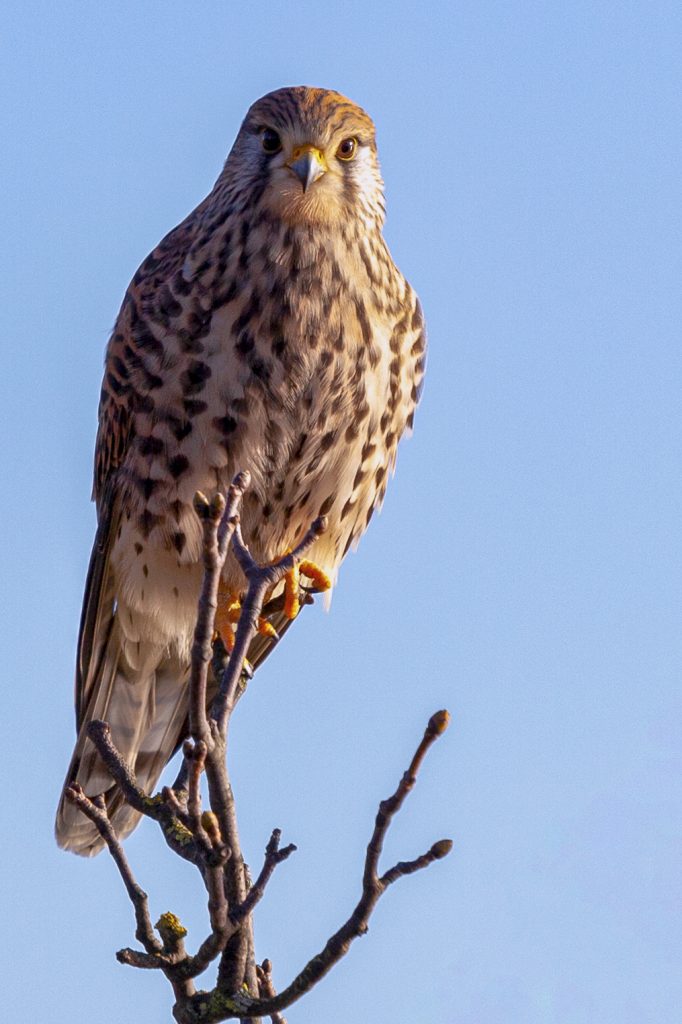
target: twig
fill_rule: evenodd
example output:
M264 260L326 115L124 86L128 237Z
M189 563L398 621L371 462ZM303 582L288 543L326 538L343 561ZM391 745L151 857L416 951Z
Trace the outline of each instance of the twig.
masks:
M161 944L155 937L148 908L148 896L136 881L120 842L115 833L107 814L103 798L99 797L89 799L79 784L73 783L66 789L66 796L73 803L93 822L104 840L117 867L134 908L136 923L136 937L144 947L147 953L151 955L161 952Z
M190 732L193 738L210 744L211 738L206 712L207 704L206 692L208 667L212 657L212 641L220 578L233 532L238 523L238 510L244 493L250 482L249 473L240 473L234 479L228 491L227 500L217 493L210 502L200 491L195 495L194 508L202 523L203 531L203 553L204 573L192 649L190 687Z
M292 844L279 850L280 830L274 829L266 848L264 865L255 884L251 888L243 903L227 915L225 921L216 922L212 921L213 932L202 944L195 956L187 958L182 971L183 977L192 978L203 972L221 951L230 937L235 934L263 896L265 888L277 865L287 859L297 848Z
M208 751L206 741L199 739L194 741L187 739L183 745L183 754L188 767L188 788L187 813L190 830L201 848L205 857L210 854L213 845L202 823L202 811L200 786L201 782L201 775L204 769Z
M279 847L281 829L274 829L266 848L264 864L258 877L249 890L248 894L242 904L231 912L229 916L232 923L237 926L251 914L257 904L262 898L266 887L277 865L287 859L297 848L293 843L281 849Z
M189 828L189 817L187 809L187 791L177 787L166 787L161 790L163 799L170 812L178 818Z
M107 722L99 720L92 720L88 726L88 735L97 749L105 765L112 777L118 784L127 803L141 814L154 818L158 818L158 810L138 784L134 773L114 744L111 738L111 730Z
M265 959L257 968L257 973L259 985L259 995L262 999L275 997L276 993L272 979L272 965L270 959ZM286 1020L282 1014L276 1012L270 1015L271 1024L287 1024Z
M160 825L167 843L179 856L195 864L199 863L199 855L197 845L183 820L176 816L163 797L151 798L141 789L132 770L114 744L111 738L111 730L107 723L97 720L89 722L88 734L114 781L118 784L127 803L140 813L157 821Z
M233 539L233 550L248 582L248 589L243 602L235 639L235 644L211 711L221 733L226 731L228 718L233 708L243 663L258 626L258 620L267 593L275 587L302 557L303 555L326 530L328 520L323 515L314 521L301 542L292 552L272 565L260 566L255 562L244 542L239 524L235 527Z
M378 862L382 849L384 839L393 818L400 809L406 797L415 785L418 771L428 750L438 737L444 733L450 723L450 715L446 710L442 710L431 716L423 737L415 753L394 794L380 804L372 837L368 846L362 887L370 889L378 885L384 885L384 879L377 878ZM438 857L433 857L422 864L411 868L411 872L430 863ZM397 865L389 871L395 874ZM449 852L451 844L442 856ZM423 857L430 857L430 852ZM399 877L400 872L394 877Z

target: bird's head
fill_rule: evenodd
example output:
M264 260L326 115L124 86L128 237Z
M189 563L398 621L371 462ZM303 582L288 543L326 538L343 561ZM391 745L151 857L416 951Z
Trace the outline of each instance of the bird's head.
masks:
M337 92L311 87L291 87L277 90L256 101L249 110L225 166L224 176L242 191L244 198L290 224L334 224L358 217L374 224L383 222L383 186L377 156L373 121L363 110Z

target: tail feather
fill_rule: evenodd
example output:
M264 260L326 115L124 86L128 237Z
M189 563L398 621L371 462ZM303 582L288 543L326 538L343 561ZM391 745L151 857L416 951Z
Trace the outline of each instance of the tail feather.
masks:
M113 742L136 775L140 788L151 795L165 766L188 732L188 663L176 654L170 654L167 645L142 639L139 624L131 618L123 636L112 576L108 566L108 542L96 540L87 581L80 638L76 688L78 736L63 788L76 781L88 796L104 795L110 820L119 838L126 838L135 828L141 816L126 803L86 733L91 720L107 721L111 729ZM105 845L94 824L61 792L55 828L58 845L83 856L95 856ZM271 637L255 636L249 651L249 661L255 669L274 647ZM271 600L265 609L280 637L292 624L281 611L282 597ZM215 680L209 679L208 707L215 695Z
M134 771L140 786L147 793L153 791L164 767L176 748L187 716L187 666L158 645L146 644L137 645L134 659L125 656L129 646L122 642L115 620L98 670L99 678L91 689L91 698L82 717L78 737L64 787L74 782L80 784L87 796L104 795L110 820L118 836L123 839L135 828L140 816L123 799L87 734L87 727L92 720L104 720L110 725L113 743ZM58 809L55 832L58 844L64 848L85 856L92 856L103 848L104 842L96 828L62 793Z

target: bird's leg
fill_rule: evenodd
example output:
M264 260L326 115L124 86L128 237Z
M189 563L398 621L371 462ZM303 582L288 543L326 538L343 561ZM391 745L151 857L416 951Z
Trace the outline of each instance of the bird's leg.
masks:
M242 611L241 596L228 588L222 580L219 587L216 615L214 625L215 631L221 638L228 652L233 650L235 637L234 627L238 622ZM270 622L261 615L258 622L258 633L278 640L278 635Z

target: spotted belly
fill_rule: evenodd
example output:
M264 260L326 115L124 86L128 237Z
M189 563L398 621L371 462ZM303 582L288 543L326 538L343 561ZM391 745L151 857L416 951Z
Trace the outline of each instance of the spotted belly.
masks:
M321 417L312 403L308 418L301 417L295 430L290 416L260 416L257 404L251 404L251 415L241 422L229 412L220 417L198 416L188 437L165 460L161 450L153 461L137 458L128 469L128 496L125 516L120 524L111 557L117 581L117 598L130 640L151 640L189 651L201 581L201 530L191 502L197 489L209 495L226 489L237 470L249 468L252 482L242 506L243 534L257 560L268 563L297 545L314 518L325 514L329 526L309 555L335 581L339 564L348 549L365 529L377 501L383 497L390 455L381 444L375 417L368 417L363 430L357 421L325 430L315 429ZM244 579L234 557L230 556L224 570L226 586L235 591L243 590Z

